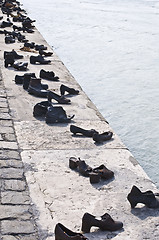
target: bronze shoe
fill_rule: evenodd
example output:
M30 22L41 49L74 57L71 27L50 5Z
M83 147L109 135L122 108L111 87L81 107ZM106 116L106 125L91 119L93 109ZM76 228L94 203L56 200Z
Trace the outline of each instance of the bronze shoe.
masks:
M58 223L57 225L56 223L55 230L55 240L86 240L89 238L84 237L82 234L73 232L60 223Z
M108 213L106 213L100 217L100 220L94 216L88 213L85 213L82 219L82 231L85 233L89 233L92 226L99 227L101 230L106 231L115 231L121 229L123 227L123 223L119 221L114 221Z

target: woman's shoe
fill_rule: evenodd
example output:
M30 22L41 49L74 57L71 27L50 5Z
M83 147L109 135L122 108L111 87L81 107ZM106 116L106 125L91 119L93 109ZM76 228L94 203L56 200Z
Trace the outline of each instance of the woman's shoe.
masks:
M43 45L35 45L35 50L38 50L36 51L41 50L47 50L47 47Z
M77 135L75 134L79 133L87 137L92 137L95 133L99 133L97 131L93 129L89 130L86 130L82 128L78 127L74 125L70 125L70 130L73 134Z
M89 175L92 171L92 169L89 165L88 166L84 160L80 160L79 158L78 166L78 170L80 174L86 177L89 177Z
M85 213L82 219L82 231L85 233L89 233L92 226L98 227L103 231L115 231L121 229L123 227L123 223L119 221L114 221L108 213L105 213L102 217L101 215L100 220L94 216L88 213Z
M44 57L43 57L40 55L36 56L30 56L30 63L33 64L39 63L42 64L48 64L52 62L49 60L45 60Z
M70 100L65 98L64 96L60 96L57 94L51 91L49 91L48 94L48 101L52 102L51 101L52 99L56 100L58 103L63 104L69 104L71 101Z
M67 117L65 110L61 107L55 107L51 106L49 107L48 107L45 119L46 121L46 123L67 123L71 121L71 120L74 116L74 115L70 117Z
M110 140L112 138L113 134L111 131L107 131L109 132L105 132L101 134L97 133L94 133L93 136L93 140L96 142L102 142Z
M40 72L40 78L41 78L53 81L59 81L59 77L55 76L55 73L52 71L46 71L43 69L41 69Z
M56 223L55 230L55 240L87 240L87 238L82 235L83 234L73 232L60 223L58 223L57 225Z
M39 52L40 55L48 56L52 56L53 54L53 52L45 52L44 50L40 49Z
M12 57L15 59L21 59L24 57L22 55L18 55L16 52L15 50L14 52L14 48L11 52L4 51L4 59L6 59L6 55L10 54L14 56Z
M78 159L74 157L71 157L69 160L69 167L74 170L77 169L78 172L82 175L86 177L90 177L89 176L92 171L92 168L88 165L86 163L83 159L82 161L79 157Z
M98 167L93 169L94 174L95 173L98 173L102 179L106 179L107 180L113 177L114 176L114 172L113 172L107 168L102 164L103 165L101 165Z
M159 208L159 199L157 199L152 191L141 192L136 186L133 186L130 193L128 194L127 198L130 203L132 208L136 208L134 207L139 203L145 204L148 208Z
M45 117L49 106L50 107L53 105L49 102L47 101L43 101L41 102L36 104L33 109L33 116L36 117Z
M65 85L62 84L60 87L61 96L62 95L66 94L65 93L65 91L72 95L78 95L79 93L79 91L74 89L75 88L70 88Z

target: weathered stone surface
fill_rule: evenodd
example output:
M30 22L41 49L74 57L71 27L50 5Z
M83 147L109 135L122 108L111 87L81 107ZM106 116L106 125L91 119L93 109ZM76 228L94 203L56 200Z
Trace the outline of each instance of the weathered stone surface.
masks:
M19 144L22 149L34 149L38 150L43 149L91 149L123 148L126 148L119 138L114 132L113 137L110 141L105 142L101 144L95 144L94 139L85 137L79 135L75 136L70 132L70 125L64 124L60 124L48 125L44 122L40 121L23 121L15 123L15 128ZM88 129L95 129L100 132L111 131L110 126L105 122L100 120L96 121L89 120L87 121L77 121L77 125L83 128Z
M6 99L4 98L3 98L5 101L0 101L0 108L7 108L8 106L7 102L6 102ZM6 116L4 115L5 117L3 118L1 117L1 114L0 114L0 117L1 119L10 119L10 118L8 118L8 116L7 115L11 116L9 114L7 114ZM1 98L2 99L2 98ZM7 117L7 118L6 118Z
M39 239L37 235L33 234L28 234L30 235L22 235L24 236L18 235L19 239L17 240L42 240L40 239Z
M13 179L11 178L16 179L22 179L23 177L23 171L22 169L10 168L1 168L0 171L0 178Z
M16 139L15 134L5 133L6 134L2 134L3 140L6 141L14 141L15 143Z
M7 167L22 168L23 165L21 161L12 159L13 160L0 160L0 168L2 168L6 167L7 169Z
M0 133L7 134L14 134L14 131L12 126L1 126L0 124ZM7 120L6 122L8 122Z
M0 106L0 113L8 113L8 108L1 108ZM1 105L1 104L0 103L0 105Z
M0 113L0 119L3 120L10 120L11 118L11 116L7 113Z
M91 240L97 240L115 238L130 240L129 235L134 236L132 240L143 240L142 236L147 234L148 237L154 236L154 232L159 221L159 210L148 209L140 205L132 211L129 203L127 200L127 196L133 185L137 186L143 191L150 189L155 192L157 192L156 188L152 183L146 174L137 162L128 160L133 157L127 149L81 149L65 150L60 150L22 151L22 157L26 171L26 176L29 187L31 199L38 206L39 218L37 221L38 225L42 226L42 230L47 229L50 236L58 220L74 231L80 231L81 227L81 220L85 212L89 212L95 215L101 216L106 212L110 214L114 220L122 221L124 225L124 230L118 231L114 233L91 230L91 232L87 237ZM87 164L93 168L103 164L109 169L114 172L114 178L109 180L102 180L97 184L90 184L89 178L84 177L77 172L79 171L74 171L69 168L69 157L79 157L83 160L85 160ZM146 229L148 225L150 229ZM47 238L51 240L55 238Z
M4 150L0 149L0 160L13 159L20 160L20 157L18 152L13 150Z
M13 120L6 120L8 121L4 120L0 120L0 128L4 129L2 128L7 127L12 127L13 126L12 121Z
M16 237L11 235L3 235L2 240L41 240L38 238L39 237L34 234L21 235L17 234L19 235L16 235Z
M30 214L29 209L30 208L28 205L18 206L14 205L16 206L8 205L0 205L0 220L9 219L14 219L12 218L18 219L29 220L31 216L31 212Z
M6 220L4 221L2 221L1 228L2 235L3 234L25 234L34 233L35 231L34 225L29 221L18 221L14 220L10 221Z
M17 180L15 180L11 179L13 180L4 180L4 188L5 190L20 191L24 191L26 189L26 185L25 181Z
M3 138L1 134L0 135L0 141L3 141Z
M1 203L4 204L19 204L23 205L30 204L30 198L28 194L28 192L24 191L20 192L12 191L4 191L6 192L2 192L1 195Z
M18 147L17 142L10 142L4 141L0 141L0 149L9 149L13 150L18 149Z
M6 235L2 237L2 240L17 240L17 238L13 236L9 235Z

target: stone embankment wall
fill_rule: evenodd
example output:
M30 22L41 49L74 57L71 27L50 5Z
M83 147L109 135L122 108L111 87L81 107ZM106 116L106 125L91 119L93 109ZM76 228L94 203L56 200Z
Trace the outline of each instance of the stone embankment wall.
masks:
M131 209L127 196L134 184L143 191L150 189L157 193L155 185L151 181L126 147L89 99L55 52L48 59L52 60L50 65L30 64L29 59L31 55L37 56L38 52L24 52L19 49L25 44L17 41L13 44L5 44L4 39L4 34L0 36L0 64L2 75L0 83L0 198L0 239L7 240L54 240L54 229L56 224L60 222L70 229L77 232L81 230L82 218L85 212L100 216L107 212L111 215L113 219L122 221L124 225L123 229L115 232L102 231L92 228L90 233L85 235L91 240L98 240L113 239L128 240L159 239L159 211L147 208L143 205L138 204L136 209ZM38 98L28 94L21 85L16 85L14 81L16 74L22 75L26 72L19 72L10 67L5 69L3 55L5 51L11 51L13 48L19 54L23 54L25 58L21 60L29 63L28 72L34 72L38 78L39 73L42 68L48 71L54 71L59 78L60 82L54 82L43 80L41 82L49 84L49 89L54 91L59 94L60 85L64 84L79 90L79 95L70 97L71 101L71 105L62 105L68 115L76 114L71 123L47 125L44 118L40 120L33 117L33 108L35 104L47 99ZM79 157L92 167L97 167L102 164L114 172L114 179L107 181L102 180L97 184L91 185L88 178L82 176L77 172L70 169L68 163L71 156ZM80 136L73 136L70 131L70 124L74 124L85 129L95 129L101 133L107 131L113 131L113 139L107 142L100 144L95 144L92 138L88 138ZM25 33L26 39L37 44L44 44L48 51L53 51L35 27L35 32L31 34ZM54 101L54 106L59 105ZM21 24L17 22L16 25L20 26ZM11 27L6 30L12 30Z

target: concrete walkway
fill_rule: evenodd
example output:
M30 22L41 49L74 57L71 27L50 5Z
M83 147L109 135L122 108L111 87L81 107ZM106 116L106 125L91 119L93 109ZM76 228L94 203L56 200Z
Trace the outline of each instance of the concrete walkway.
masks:
M150 189L155 192L158 191L146 174L122 142L86 95L62 62L55 53L50 58L52 64L46 65L33 65L29 63L28 68L28 72L34 72L38 78L39 73L42 68L48 71L53 70L60 79L59 82L42 81L49 84L49 88L59 93L59 88L62 83L79 90L81 94L71 97L71 105L62 105L68 115L76 114L72 123L83 128L90 129L95 129L100 132L111 130L114 134L112 140L100 145L94 143L93 139L83 137L73 136L69 129L71 124L57 124L47 125L44 120L39 121L33 117L33 108L35 104L46 99L37 98L27 93L21 85L16 85L14 79L16 74L22 75L26 72L17 72L12 67L4 68L4 64L3 55L4 51L10 51L14 48L18 53L24 55L24 61L29 61L30 56L39 54L19 51L23 44L18 42L11 44L4 44L4 35L1 35L0 42L0 54L2 77L0 83L0 181L1 188L0 193L0 239L5 240L54 240L54 229L56 224L60 222L70 229L77 232L81 230L82 218L85 212L100 216L107 212L111 215L114 220L118 220L123 222L124 226L122 230L114 232L103 232L93 227L90 234L84 234L91 240L100 240L113 239L128 240L159 239L159 210L149 209L139 203L136 208L132 210L126 197L134 184L143 191ZM83 177L76 172L71 170L68 165L70 156L79 157L92 167L96 167L103 164L113 171L116 176L110 181L102 181L98 184L91 185L88 178ZM48 47L48 51L53 51L43 38L39 32L35 29L35 34L25 34L29 42L33 41L37 44L43 44ZM20 22L15 24L20 26Z

